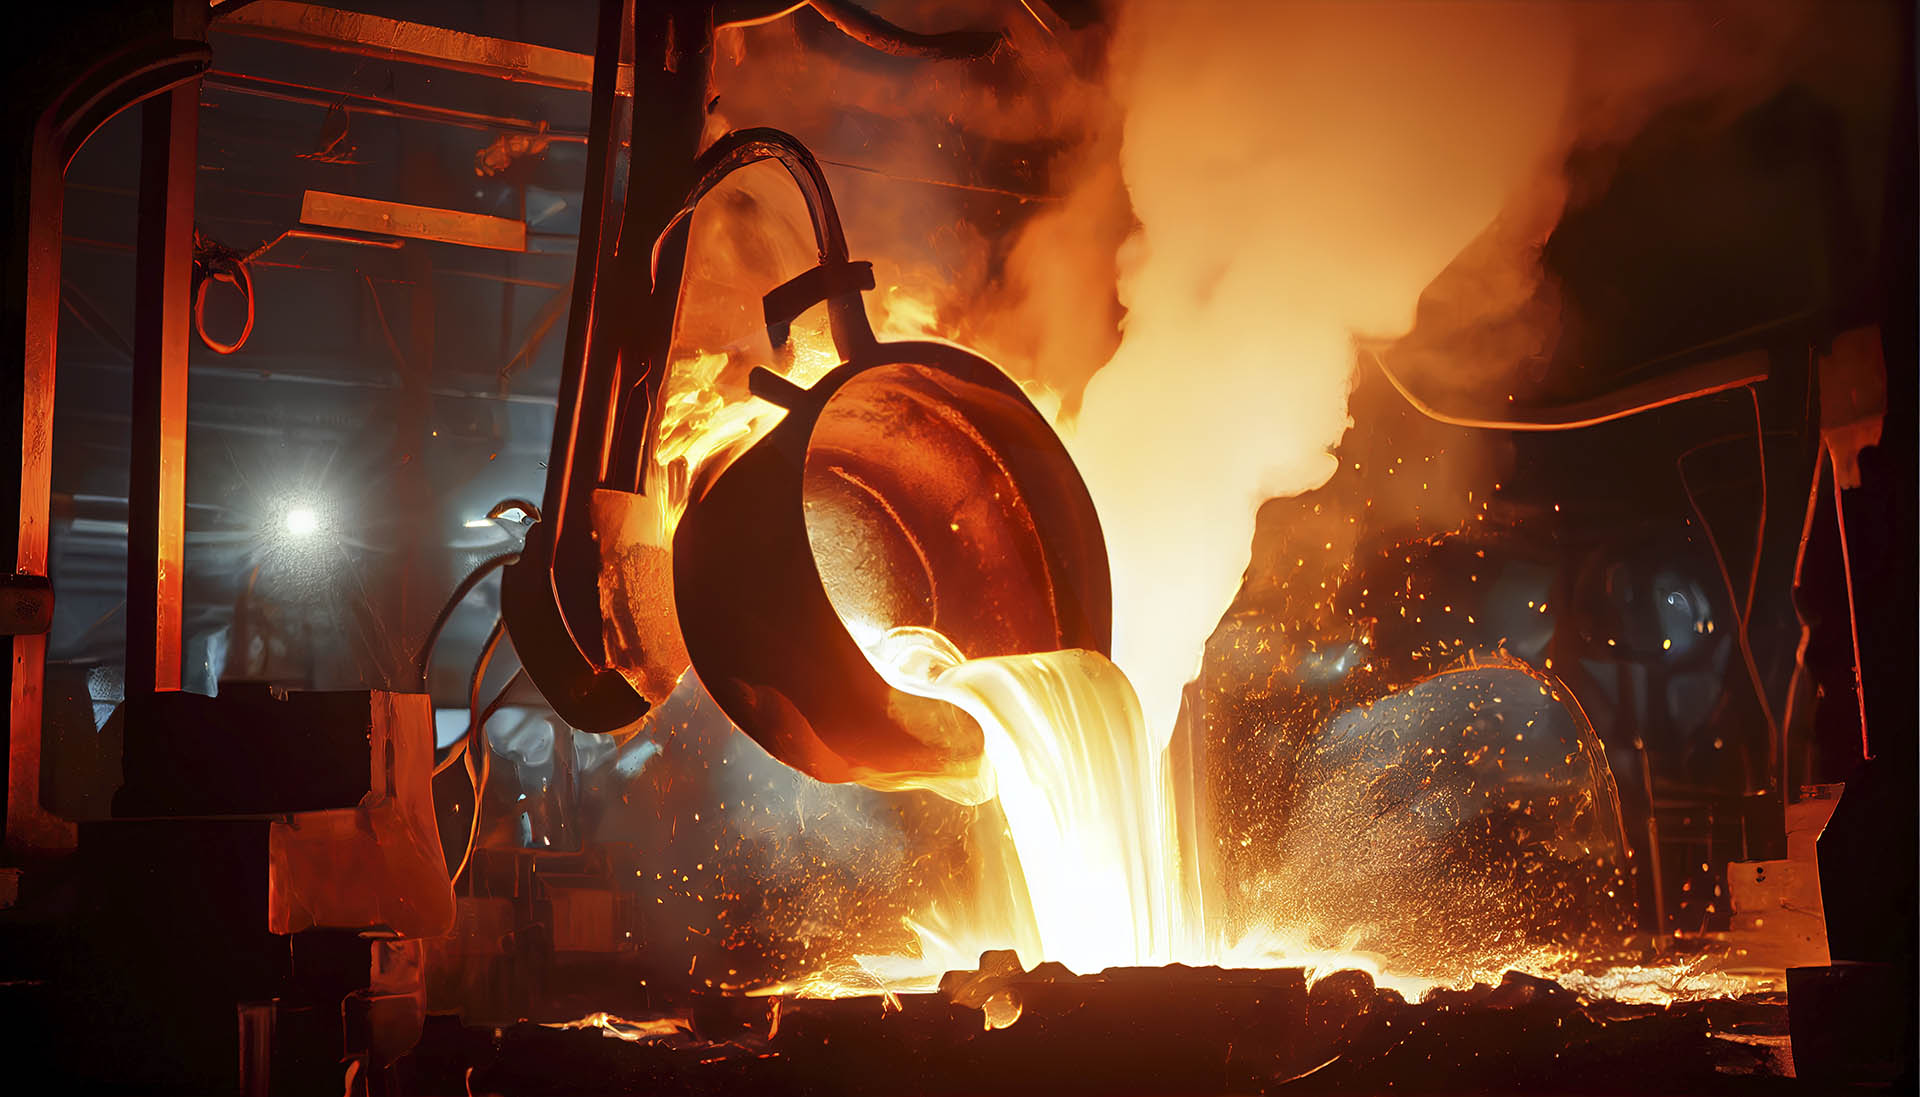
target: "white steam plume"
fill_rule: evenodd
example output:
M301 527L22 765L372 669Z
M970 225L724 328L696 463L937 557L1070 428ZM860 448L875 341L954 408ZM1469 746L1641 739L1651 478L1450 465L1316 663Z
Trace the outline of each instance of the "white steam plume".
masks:
M1122 251L1120 296L1128 311L1120 347L1089 384L1067 440L1100 509L1113 569L1116 660L1134 682L1151 726L1167 735L1208 636L1242 580L1259 502L1319 486L1336 468L1330 452L1346 428L1354 334L1389 337L1407 330L1421 289L1489 223L1555 147L1571 44L1563 8L1545 4L1311 3L1133 0L1123 9L1111 63L1125 122L1121 162L1138 227Z

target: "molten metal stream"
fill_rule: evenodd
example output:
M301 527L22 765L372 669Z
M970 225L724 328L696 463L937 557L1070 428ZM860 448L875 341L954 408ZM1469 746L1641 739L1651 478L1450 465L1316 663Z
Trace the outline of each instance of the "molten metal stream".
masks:
M1303 967L1311 980L1338 969L1359 969L1413 999L1437 984L1497 980L1507 968L1563 980L1579 993L1628 1001L1660 1002L1776 989L1778 980L1723 971L1710 956L1652 965L1597 963L1564 946L1517 943L1485 969L1454 977L1410 973L1392 958L1315 945L1304 933L1266 924L1232 942L1204 932L1200 898L1181 882L1198 874L1183 871L1168 765L1125 673L1096 652L1073 650L967 660L946 637L930 629L903 626L886 632L859 628L874 666L897 690L952 703L974 718L984 731L986 765L977 780L927 786L968 804L996 797L1005 820L987 813L979 835L987 875L960 905L936 905L910 924L919 938L920 956L860 957L856 967L827 971L757 993L831 997L930 989L944 971L972 969L985 949L1013 947L1025 968L1053 960L1082 975L1117 967L1178 963L1248 968Z
M1118 667L1096 652L1078 650L967 660L944 636L928 628L891 629L867 651L876 668L895 689L952 703L974 717L984 732L986 761L1017 859L1006 859L1007 887L1028 919L1041 955L1020 957L1028 967L1042 960L1057 961L1082 974L1114 966L1160 965L1195 958L1199 950L1198 902L1181 890L1173 802L1162 751L1153 744L1132 685ZM1008 942L1030 937L1025 926L1008 926Z

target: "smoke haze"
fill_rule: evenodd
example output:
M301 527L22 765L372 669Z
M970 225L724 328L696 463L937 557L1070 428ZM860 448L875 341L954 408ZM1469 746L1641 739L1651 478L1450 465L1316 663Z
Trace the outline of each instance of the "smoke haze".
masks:
M1259 502L1323 484L1336 466L1331 451L1345 431L1355 333L1392 337L1409 327L1420 292L1494 217L1549 153L1560 122L1570 43L1562 10L1544 5L1137 3L1124 8L1112 59L1113 81L1125 118L1120 164L1138 226L1123 248L1118 292L1127 310L1119 349L1087 386L1067 440L1099 507L1113 564L1116 660L1138 689L1150 726L1166 735L1205 641L1242 580Z
M1151 725L1165 735L1206 639L1242 581L1258 504L1323 484L1346 427L1356 336L1391 340L1407 332L1422 296L1440 323L1481 335L1455 342L1456 353L1406 362L1440 385L1486 384L1552 345L1560 318L1538 249L1566 209L1606 189L1608 156L1671 103L1710 99L1729 120L1792 78L1813 78L1842 97L1874 101L1887 78L1871 44L1891 32L1890 5L1787 2L1316 2L1305 0L1122 0L1086 30L1045 29L1015 0L906 0L875 7L908 27L1007 26L1012 46L984 63L906 62L806 31L806 15L722 35L716 50L711 136L734 126L776 124L807 139L826 162L857 257L874 260L881 284L868 306L882 332L943 335L983 351L1016 378L1055 389L1065 413L1059 425L1100 508L1114 574L1115 658L1136 685ZM682 345L753 347L719 382L740 399L746 362L763 358L757 295L810 263L802 210L774 169L752 169L711 199L718 216L696 222Z

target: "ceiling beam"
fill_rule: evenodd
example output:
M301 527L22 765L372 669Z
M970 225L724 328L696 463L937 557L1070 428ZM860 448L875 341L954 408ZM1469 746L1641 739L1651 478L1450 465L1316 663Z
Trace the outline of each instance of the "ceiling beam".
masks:
M422 206L312 190L303 193L301 223L323 227L414 238L495 250L522 252L526 251L526 227L524 222L475 213Z
M212 29L216 32L289 43L352 55L390 60L486 76L507 81L583 92L592 90L592 55L288 0L257 0L227 14L217 14ZM616 89L622 96L632 96L632 65L621 64Z

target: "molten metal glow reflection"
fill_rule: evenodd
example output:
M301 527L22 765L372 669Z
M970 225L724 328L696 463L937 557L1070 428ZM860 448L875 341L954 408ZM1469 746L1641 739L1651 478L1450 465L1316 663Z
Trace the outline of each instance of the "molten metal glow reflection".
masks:
M685 1017L671 1016L638 1020L630 1020L600 1010L573 1021L546 1023L543 1027L566 1029L599 1029L603 1035L634 1043L692 1033L692 1023Z

